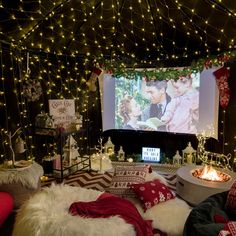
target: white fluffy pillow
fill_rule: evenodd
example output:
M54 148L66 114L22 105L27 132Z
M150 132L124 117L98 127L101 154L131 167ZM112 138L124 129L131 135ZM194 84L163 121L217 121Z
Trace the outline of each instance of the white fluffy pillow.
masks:
M146 183L147 181L151 181L155 179L161 180L160 181L160 182L166 185L167 185L167 180L162 176L156 172L152 171L152 172L147 174L145 178Z
M183 231L186 220L191 210L191 207L184 201L183 200L176 197L176 198L158 204L149 209L145 212L144 211L142 206L139 200L138 199L130 198L129 199L136 207L144 219L153 221L152 224L153 228L161 230L163 232L167 233L168 236L181 236L183 235Z

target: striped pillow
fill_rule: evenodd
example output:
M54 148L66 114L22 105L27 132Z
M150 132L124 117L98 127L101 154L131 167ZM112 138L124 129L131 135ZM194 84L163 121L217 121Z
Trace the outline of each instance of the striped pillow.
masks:
M134 193L130 188L131 185L137 183L143 183L145 182L145 178L147 174L149 171L150 167L146 165L136 165L132 166L117 166L115 169L114 175L111 181L111 182L110 186L106 189L107 192L124 197L135 197Z

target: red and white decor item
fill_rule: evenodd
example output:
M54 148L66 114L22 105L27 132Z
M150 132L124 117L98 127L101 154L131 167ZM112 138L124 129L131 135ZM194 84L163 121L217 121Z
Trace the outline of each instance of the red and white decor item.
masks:
M101 74L102 70L100 68L94 67L90 76L90 77L86 83L88 87L89 91L95 92L97 90L96 83L98 76Z
M214 74L216 78L216 82L219 90L220 100L220 104L224 110L226 108L229 102L230 96L230 90L228 82L228 80L230 73L229 69L225 67L221 67L221 68L217 70L214 72L212 73Z
M159 203L167 201L171 199L175 198L175 196L172 192L166 185L162 183L157 179L157 180L150 181L143 183L137 184L133 184L131 185L131 189L135 192L136 196L140 199L143 204L144 211L145 211L150 208Z

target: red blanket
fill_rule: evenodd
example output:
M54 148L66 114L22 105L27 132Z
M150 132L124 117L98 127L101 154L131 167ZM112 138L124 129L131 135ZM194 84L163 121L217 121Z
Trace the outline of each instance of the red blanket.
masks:
M69 212L73 215L79 215L84 217L101 218L106 218L117 215L124 219L128 223L133 225L135 229L138 236L153 236L152 230L151 221L144 221L140 214L134 205L129 201L116 196L111 195L107 196L103 196L99 197L96 201L88 202L75 202L70 205Z
M224 227L220 232L218 236L236 236L236 222L234 221L230 221L226 223Z

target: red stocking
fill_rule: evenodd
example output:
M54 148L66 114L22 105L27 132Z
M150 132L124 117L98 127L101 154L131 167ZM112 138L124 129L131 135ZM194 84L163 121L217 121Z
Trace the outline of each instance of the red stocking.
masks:
M86 83L89 89L89 91L91 91L95 92L97 89L96 84L97 78L101 73L103 71L98 68L93 68L91 75L89 79Z
M228 69L225 67L221 67L221 68L217 70L214 72L212 73L214 74L216 78L216 82L219 90L220 102L220 104L224 110L226 108L229 102L230 96L230 90L228 82L229 73L229 69Z

